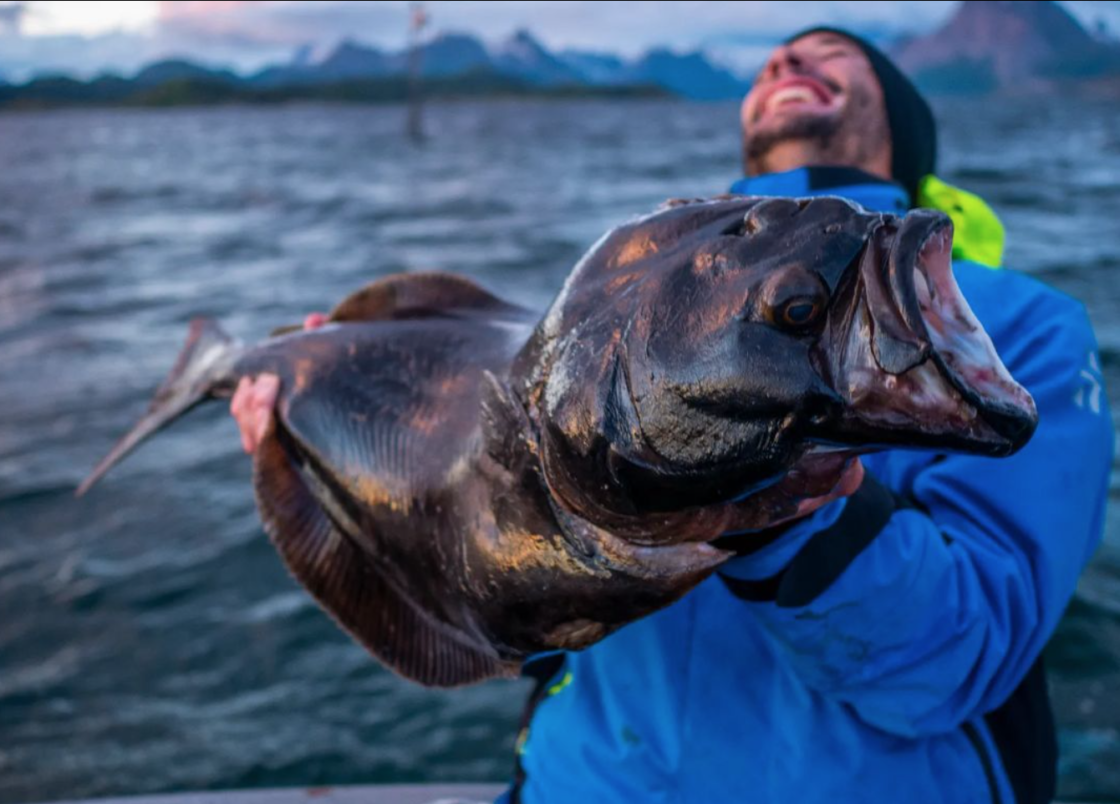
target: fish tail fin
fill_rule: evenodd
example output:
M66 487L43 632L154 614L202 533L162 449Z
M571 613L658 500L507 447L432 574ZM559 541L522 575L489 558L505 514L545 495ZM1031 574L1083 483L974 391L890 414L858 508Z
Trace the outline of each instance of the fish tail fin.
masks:
M76 490L75 495L81 497L113 467L145 440L208 398L218 395L222 390L232 389L232 373L230 369L241 350L239 343L225 332L215 321L205 318L196 318L191 321L188 337L171 371L156 392L146 412L132 428L97 465Z

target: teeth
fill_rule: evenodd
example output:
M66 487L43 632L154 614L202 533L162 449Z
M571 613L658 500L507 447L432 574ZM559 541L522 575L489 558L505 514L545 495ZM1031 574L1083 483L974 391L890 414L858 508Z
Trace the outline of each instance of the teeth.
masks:
M770 101L771 105L779 105L783 103L795 101L811 103L817 101L817 95L807 88L796 86L782 89L772 95Z

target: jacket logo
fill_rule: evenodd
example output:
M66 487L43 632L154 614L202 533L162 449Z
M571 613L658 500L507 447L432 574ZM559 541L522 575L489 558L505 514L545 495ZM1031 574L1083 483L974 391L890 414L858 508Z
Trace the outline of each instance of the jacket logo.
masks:
M1079 376L1080 384L1075 393L1073 401L1076 406L1083 409L1087 407L1093 414L1101 414L1101 401L1103 380L1099 360L1095 352L1090 352L1088 358L1088 367L1081 369Z

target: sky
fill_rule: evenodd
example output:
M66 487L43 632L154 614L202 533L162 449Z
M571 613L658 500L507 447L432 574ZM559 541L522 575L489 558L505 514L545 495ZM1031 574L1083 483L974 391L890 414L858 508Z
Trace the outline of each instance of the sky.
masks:
M93 2L84 0L0 1L0 76L14 82L36 74L64 72L86 77L108 71L129 75L156 58L183 57L244 72L290 59L297 50L310 47L312 54L325 54L344 37L395 50L403 46L409 12L409 2L355 2L351 0L144 0ZM494 43L525 27L552 49L577 48L633 56L657 45L680 51L702 48L743 73L755 68L774 41L808 24L837 23L880 39L931 30L946 20L957 4L940 0L897 2L842 0L798 2L630 2L621 0L512 2L505 0L451 1L424 3L431 22L428 32L466 31ZM1070 0L1062 4L1090 28L1102 19L1114 35L1120 31L1120 1Z

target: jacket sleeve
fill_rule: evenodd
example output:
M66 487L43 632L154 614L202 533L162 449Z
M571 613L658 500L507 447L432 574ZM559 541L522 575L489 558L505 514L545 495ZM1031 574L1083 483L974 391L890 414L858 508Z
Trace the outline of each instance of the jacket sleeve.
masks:
M876 470L844 505L824 509L772 549L729 562L721 572L729 588L751 608L789 664L808 687L853 707L863 721L904 737L948 731L1003 704L1038 657L1073 594L1078 577L1101 537L1113 446L1112 426L1101 382L1093 335L1081 305L1052 293L1050 307L1018 318L1017 337L995 340L1012 374L1033 393L1041 417L1035 436L1023 450L1008 459L903 454L903 460L870 461ZM792 550L796 552L774 572L773 556Z

